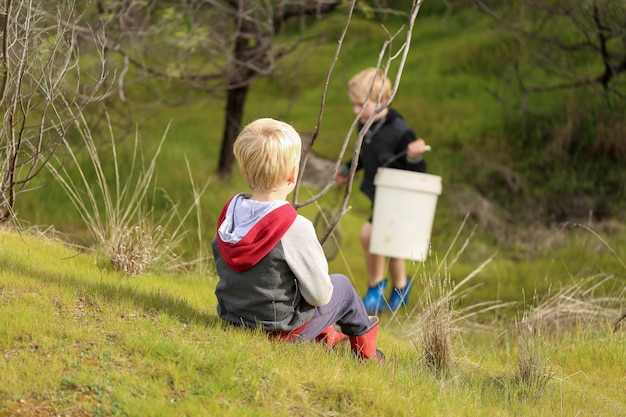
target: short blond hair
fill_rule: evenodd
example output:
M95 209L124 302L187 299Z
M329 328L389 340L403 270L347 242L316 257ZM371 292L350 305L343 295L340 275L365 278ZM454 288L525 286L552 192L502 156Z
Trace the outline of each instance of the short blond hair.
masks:
M233 148L234 154L242 174L251 189L266 192L278 190L287 181L294 167L298 166L300 161L302 144L300 136L290 124L269 118L261 118L250 123L242 129L235 142Z
M359 72L350 79L347 86L349 95L351 100L356 103L364 103L366 99L370 99L373 101L377 101L380 94L380 99L384 102L388 100L391 95L392 87L391 81L386 77L384 72L374 67L370 67Z

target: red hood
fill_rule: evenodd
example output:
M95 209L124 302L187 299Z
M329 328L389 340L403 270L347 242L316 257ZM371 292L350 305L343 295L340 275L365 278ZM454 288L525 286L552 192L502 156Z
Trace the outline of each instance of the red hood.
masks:
M227 265L237 272L241 272L251 268L273 249L291 226L297 217L297 212L290 204L286 204L273 210L255 224L246 235L246 236L236 243L228 243L223 241L217 232L217 241L221 256ZM219 217L217 228L218 229L225 219L227 210L230 204L230 200L223 209Z

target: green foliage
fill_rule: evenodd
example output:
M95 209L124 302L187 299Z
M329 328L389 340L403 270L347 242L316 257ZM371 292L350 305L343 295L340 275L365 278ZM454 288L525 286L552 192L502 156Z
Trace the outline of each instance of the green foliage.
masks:
M504 127L507 136L515 136L518 140L509 142L510 169L523 178L523 195L533 200L533 206L539 201L546 210L544 217L548 220L555 219L575 219L587 216L593 210L599 218L611 217L622 218L620 214L624 193L623 182L626 178L622 170L616 169L624 160L623 141L618 139L621 134L623 123L617 114L622 114L623 110L602 110L603 104L593 99L593 95L583 93L578 95L573 94L563 98L563 108L548 111L530 110L522 114L511 111L506 114ZM491 198L505 202L507 197L495 195L502 187L488 180L478 186ZM561 210L552 205L560 199ZM614 134L606 135L607 130L611 130ZM579 198L579 203L571 203Z
M472 39L466 39L467 45L455 54L453 59L449 60L449 68L443 69L453 74L474 74L481 77L496 77L502 74L503 70L510 66L514 61L518 53L520 48L515 37L507 33L503 33L493 37L493 33L486 31L473 34Z

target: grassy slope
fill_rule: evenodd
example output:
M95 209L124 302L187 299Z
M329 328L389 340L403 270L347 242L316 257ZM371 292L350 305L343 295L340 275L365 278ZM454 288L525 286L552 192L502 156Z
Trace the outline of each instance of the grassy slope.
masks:
M513 378L518 350L514 333L501 332L504 328L488 330L469 329L453 341L457 359L450 375L438 379L419 365L419 341L414 347L406 337L413 325L410 317L397 320L384 316L379 340L388 357L385 367L357 363L344 348L330 354L318 345L289 345L268 341L263 334L223 326L215 314L214 279L195 276L159 276L128 278L100 269L89 254L79 253L50 240L2 231L0 235L0 369L3 384L0 388L0 416L156 416L187 415L258 416L262 415L449 416L506 416L581 415L612 416L625 414L622 364L626 362L625 333L596 329L593 334L583 331L539 339L537 346L547 364L545 371L555 373L544 389L520 386Z

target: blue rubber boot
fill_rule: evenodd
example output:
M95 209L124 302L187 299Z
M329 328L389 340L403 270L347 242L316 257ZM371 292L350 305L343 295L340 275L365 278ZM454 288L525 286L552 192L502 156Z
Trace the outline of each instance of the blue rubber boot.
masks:
M368 314L372 315L377 313L381 311L385 303L384 296L385 291L387 286L387 281L383 279L380 283L373 287L369 287L365 296L363 299L363 303Z
M390 299L387 308L390 311L396 311L402 306L406 305L408 301L409 296L413 286L413 282L411 278L407 276L407 281L405 286L403 289L399 289L393 288L392 290Z

